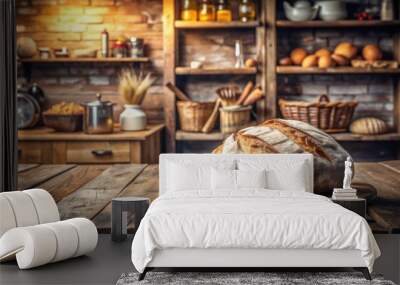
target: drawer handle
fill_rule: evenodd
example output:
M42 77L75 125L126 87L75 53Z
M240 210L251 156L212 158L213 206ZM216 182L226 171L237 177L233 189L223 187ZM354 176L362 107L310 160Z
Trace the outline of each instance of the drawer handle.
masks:
M99 157L110 156L112 156L113 153L112 150L105 150L99 149L101 150L92 150L92 154Z

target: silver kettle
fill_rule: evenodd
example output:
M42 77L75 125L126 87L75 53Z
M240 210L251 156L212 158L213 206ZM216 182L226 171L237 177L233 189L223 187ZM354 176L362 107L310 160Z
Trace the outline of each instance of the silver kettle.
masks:
M96 96L97 100L83 104L85 110L84 113L84 132L88 134L104 134L113 132L113 123L114 125L113 116L113 107L114 103L107 101L101 101L101 94L97 92Z

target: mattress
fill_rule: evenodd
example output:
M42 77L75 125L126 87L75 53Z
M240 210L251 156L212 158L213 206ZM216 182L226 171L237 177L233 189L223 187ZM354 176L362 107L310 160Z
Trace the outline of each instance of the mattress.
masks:
M136 269L140 272L151 262L157 250L170 249L319 249L346 250L359 250L367 267L372 271L374 260L381 254L367 222L360 216L332 202L328 198L311 193L295 191L284 191L261 189L250 189L231 192L209 193L193 191L175 192L166 193L154 201L143 219L134 238L132 245L132 261Z

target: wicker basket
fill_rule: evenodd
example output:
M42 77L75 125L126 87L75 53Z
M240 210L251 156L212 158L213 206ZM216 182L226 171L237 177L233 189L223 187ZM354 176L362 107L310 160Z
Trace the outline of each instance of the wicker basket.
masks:
M210 116L213 110L215 103L213 102L204 102L182 101L177 101L177 108L179 116L180 127L182 131L196 132L200 132L202 128Z
M279 102L280 109L283 116L286 119L298 120L312 125L329 133L342 132L347 131L356 107L359 103L356 101L341 102L343 101L330 102L328 95L321 95L316 102L288 101L281 99Z
M222 133L232 133L237 131L249 125L251 118L251 105L246 107L234 108L220 108L220 127Z

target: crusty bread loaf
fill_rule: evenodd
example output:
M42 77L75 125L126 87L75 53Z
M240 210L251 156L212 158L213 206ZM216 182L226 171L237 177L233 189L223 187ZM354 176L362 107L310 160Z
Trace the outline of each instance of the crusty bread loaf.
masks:
M343 179L344 162L349 155L331 136L320 130L308 124L299 121L278 119L268 120L257 126L246 128L228 137L223 144L215 149L213 153L246 153L250 154L261 153L310 153L314 155L314 192L320 194L331 195L333 187L340 187Z
M377 118L371 117L364 117L366 118L362 118L358 119L351 123L350 128L351 132L356 134L365 135L374 135L383 134L387 132L388 131L388 127L386 123L382 120Z

